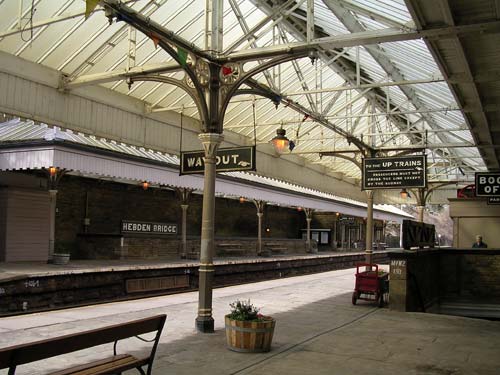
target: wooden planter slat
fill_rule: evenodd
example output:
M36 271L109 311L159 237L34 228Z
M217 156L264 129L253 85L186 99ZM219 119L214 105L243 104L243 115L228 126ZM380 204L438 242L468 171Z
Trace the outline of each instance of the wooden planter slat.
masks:
M275 323L275 319L259 322L238 321L230 319L226 315L225 319L227 344L229 349L240 352L266 352L270 351L272 339L274 331Z

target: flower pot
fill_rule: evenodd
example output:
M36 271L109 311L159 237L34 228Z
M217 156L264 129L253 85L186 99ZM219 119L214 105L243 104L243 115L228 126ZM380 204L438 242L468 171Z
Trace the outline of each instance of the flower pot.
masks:
M64 265L68 263L70 259L70 254L64 254L54 253L53 256L53 264L58 265Z
M244 321L234 320L226 316L225 322L227 346L231 350L239 352L266 352L270 351L275 324L275 320L268 317L268 319L260 321Z

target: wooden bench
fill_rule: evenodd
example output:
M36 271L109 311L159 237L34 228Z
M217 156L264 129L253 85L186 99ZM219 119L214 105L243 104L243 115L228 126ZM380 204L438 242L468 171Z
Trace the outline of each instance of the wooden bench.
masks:
M9 368L9 375L14 375L17 366L100 345L114 342L113 351L113 356L108 358L94 361L84 364L75 366L51 373L51 375L90 375L117 374L130 369L137 369L142 375L151 374L154 358L163 327L167 316L163 314L151 317L76 333L0 349L0 369ZM151 352L147 355L139 357L129 354L117 354L117 341L131 337L135 337L146 342L153 342ZM151 332L156 332L155 338L147 340L139 336ZM147 370L142 369L147 365Z
M239 255L245 255L246 251L242 244L236 243L217 243L216 246L217 250L217 254L222 255L220 256Z
M264 248L270 252L272 254L283 254L287 252L287 248L282 245L281 243L265 243L264 246Z

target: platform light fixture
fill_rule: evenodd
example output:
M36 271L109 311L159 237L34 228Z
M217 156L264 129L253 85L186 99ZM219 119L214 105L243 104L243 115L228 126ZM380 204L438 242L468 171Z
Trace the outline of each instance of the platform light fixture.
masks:
M298 206L300 207L297 207L297 211L300 211L298 212L302 211L302 207Z
M143 181L141 184L141 185L143 189L143 190L147 190L149 187L149 183L147 181Z
M239 201L240 203L244 203L245 202L245 198L243 197L239 197Z
M280 154L284 153L289 147L290 142L288 138L286 136L286 130L282 128L278 128L276 132L277 134L271 141L277 153Z
M55 177L57 174L57 167L53 166L52 166L48 169L50 177Z
M402 199L406 199L410 198L410 195L408 191L404 188L400 191L400 196Z

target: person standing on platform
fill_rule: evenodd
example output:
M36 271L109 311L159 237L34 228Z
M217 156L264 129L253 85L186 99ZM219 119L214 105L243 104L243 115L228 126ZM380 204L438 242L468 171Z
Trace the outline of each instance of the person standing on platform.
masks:
M480 235L476 235L476 241L473 243L472 248L486 248L488 247L486 243L482 241L482 236Z

